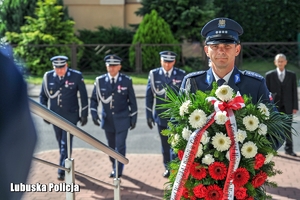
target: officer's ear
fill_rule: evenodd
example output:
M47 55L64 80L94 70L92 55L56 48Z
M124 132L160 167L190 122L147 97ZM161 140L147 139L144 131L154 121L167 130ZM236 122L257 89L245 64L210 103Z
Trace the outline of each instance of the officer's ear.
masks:
M235 56L238 56L241 50L241 46L242 45L238 44L236 46L236 51Z
M206 52L207 57L209 57L208 50L208 46L206 44L204 47L205 54Z

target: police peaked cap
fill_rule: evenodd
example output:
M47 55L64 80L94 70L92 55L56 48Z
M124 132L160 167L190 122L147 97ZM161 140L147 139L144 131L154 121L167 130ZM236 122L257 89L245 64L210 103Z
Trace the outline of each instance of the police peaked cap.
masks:
M223 43L232 44L238 44L240 43L239 36L243 34L243 28L235 21L231 19L227 18L217 18L210 21L202 28L201 35L206 38L205 43L206 44L218 44Z
M60 56L62 55L58 56L55 56L50 59L51 62L52 60L52 65L56 68L60 68L64 67L67 63L68 57L64 56Z
M163 51L159 53L161 57L162 60L166 62L173 62L176 58L177 54L171 51Z
M113 66L120 65L122 60L121 58L115 55L109 55L105 56L104 60L106 64L106 66Z

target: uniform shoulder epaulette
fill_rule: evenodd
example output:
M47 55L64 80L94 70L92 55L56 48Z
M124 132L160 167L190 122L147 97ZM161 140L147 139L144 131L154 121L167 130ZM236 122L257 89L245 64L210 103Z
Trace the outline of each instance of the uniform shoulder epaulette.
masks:
M160 68L156 68L149 71L153 72L152 73L160 70Z
M70 71L78 74L83 74L79 71L74 69L69 68Z
M256 79L261 80L265 78L261 75L255 72L245 70L244 72L243 70L243 74L247 76L252 77Z
M119 74L125 78L130 79L133 79L129 76L121 73Z
M198 72L193 72L186 75L185 78L189 78L201 75L205 73L207 71L196 71Z
M183 73L186 73L185 70L180 69L178 68L174 68L177 70Z
M104 75L101 75L95 78L97 79L101 79L106 77L106 74L102 74Z

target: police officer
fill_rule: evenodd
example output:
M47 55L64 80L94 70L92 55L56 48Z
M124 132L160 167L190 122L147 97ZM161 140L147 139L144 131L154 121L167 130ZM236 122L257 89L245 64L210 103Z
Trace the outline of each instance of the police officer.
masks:
M153 108L154 104L159 105L166 103L159 98L166 98L165 90L166 86L170 86L173 90L178 92L183 79L186 73L182 70L174 67L176 60L176 53L169 51L160 51L160 57L161 67L154 69L149 72L148 82L146 90L146 115L147 123L150 129L152 129L156 122L157 123L158 131L161 141L162 150L163 158L163 163L165 167L165 171L163 174L164 177L169 177L170 173L168 168L168 164L174 156L170 145L168 142L168 137L161 134L161 131L167 128L168 119L163 118L159 115L165 110Z
M270 97L270 93L266 85L265 79L259 74L249 71L240 71L235 65L235 57L238 56L241 50L241 46L239 36L243 34L243 29L236 21L226 18L216 18L207 23L203 28L201 32L202 36L206 38L205 43L204 50L207 56L210 60L210 68L206 71L200 71L188 74L184 79L181 88L194 93L198 90L205 91L212 89L212 83L216 81L218 85L227 84L236 92L239 91L243 95L251 96L252 100L252 103L256 104L260 99L264 102L271 102ZM279 149L282 144L282 141L276 141L274 145L274 149Z
M43 78L43 82L40 94L40 103L48 107L48 99L50 102L50 109L67 120L76 125L79 120L82 127L87 123L88 109L88 99L86 87L84 81L82 74L78 71L68 68L67 62L68 58L65 56L55 56L50 59L52 63L54 70L49 71L45 73ZM67 133L65 130L53 125L59 147L60 157L59 161L59 165L64 167L65 160L67 157ZM65 172L64 170L58 169L58 180L64 180ZM81 106L81 114L79 115L80 107L79 109L78 94L78 90L80 94ZM70 134L70 147L72 150L72 145L73 135Z
M101 127L104 131L108 142L108 146L125 156L126 152L126 140L129 128L131 130L135 128L137 119L137 104L132 82L131 78L119 72L121 68L121 58L115 55L107 55L104 59L108 73L98 76L95 81L94 87L90 101L91 103L90 108L94 124ZM116 171L115 160L110 156L110 160L112 163L112 171L109 176L111 178L115 177ZM123 172L123 164L119 162L118 165L118 177L121 177ZM97 108L100 101L102 105L101 121L99 118Z

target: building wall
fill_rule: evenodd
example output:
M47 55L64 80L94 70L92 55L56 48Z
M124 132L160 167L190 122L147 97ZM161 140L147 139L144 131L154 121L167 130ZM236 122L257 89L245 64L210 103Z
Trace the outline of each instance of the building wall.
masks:
M84 29L92 30L96 30L96 27L101 26L108 28L112 26L116 26L124 28L129 28L129 24L135 24L140 23L142 19L141 17L137 17L134 13L142 4L135 2L126 3L125 0L64 0L64 5L68 7L69 15L74 19L75 23L75 30Z

